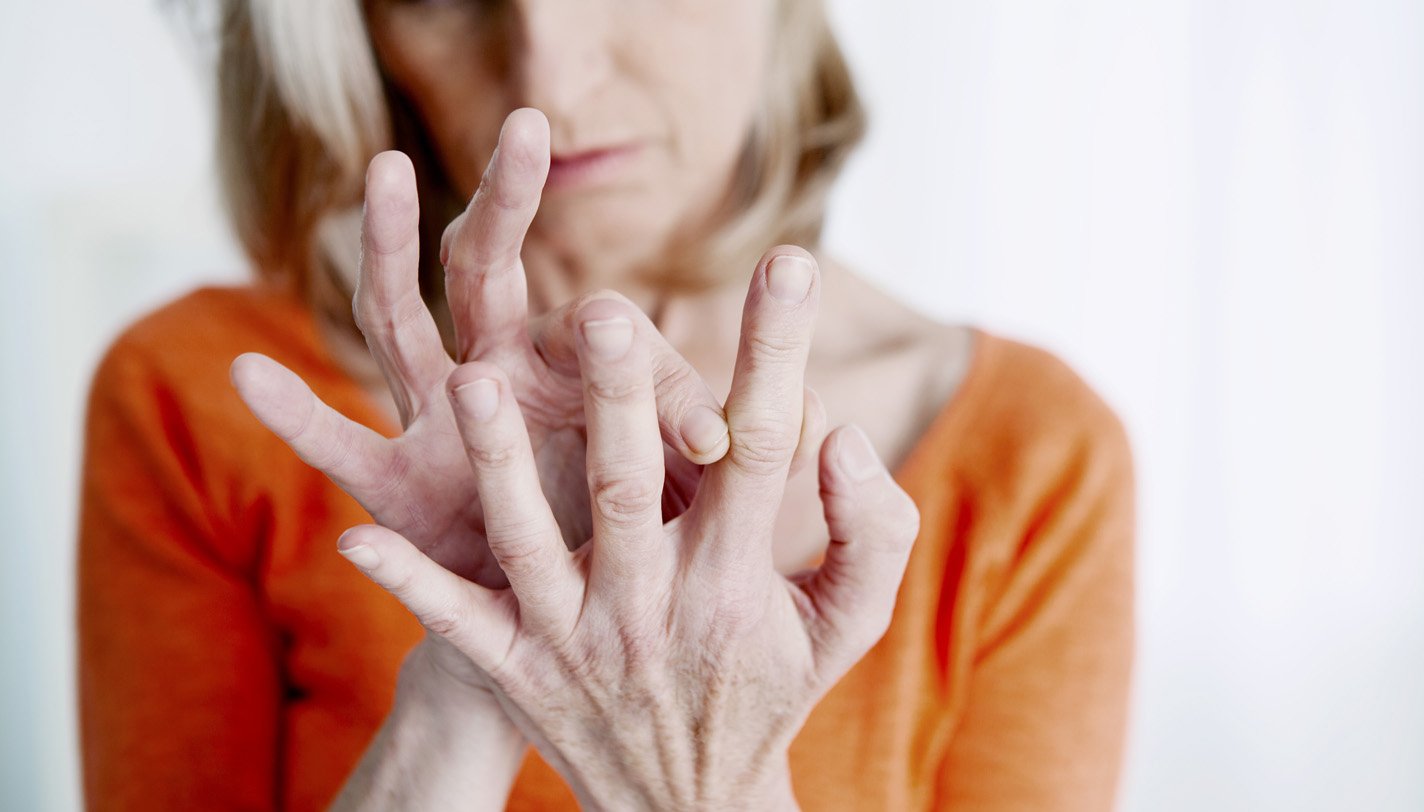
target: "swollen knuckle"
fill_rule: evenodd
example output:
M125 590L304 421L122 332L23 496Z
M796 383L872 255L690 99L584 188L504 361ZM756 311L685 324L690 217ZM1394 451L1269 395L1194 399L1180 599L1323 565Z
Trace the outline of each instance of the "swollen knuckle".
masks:
M547 547L552 541L543 537L537 538L506 539L498 543L491 543L491 549L502 570L508 575L512 575L539 589L552 584L553 574L548 565Z
M449 638L457 636L464 628L464 616L459 607L449 602L442 602L428 610L423 618L422 623L430 632L442 637Z
M758 424L732 426L729 435L731 456L735 463L744 468L756 472L768 472L788 465L795 452L799 438L789 427L768 421Z
M523 567L541 558L544 546L549 542L549 536L543 523L532 519L492 523L488 527L488 539L492 550L503 565Z
M611 379L609 380L591 380L588 384L588 391L593 398L599 402L611 405L628 405L639 401L645 396L644 385L636 379Z
M627 478L598 479L593 486L593 505L603 523L617 527L628 527L642 524L653 511L659 509L661 502L661 484L645 476Z
M506 445L492 445L490 446L470 446L467 451L471 460L480 470L503 470L512 466L516 458L515 450L511 447Z

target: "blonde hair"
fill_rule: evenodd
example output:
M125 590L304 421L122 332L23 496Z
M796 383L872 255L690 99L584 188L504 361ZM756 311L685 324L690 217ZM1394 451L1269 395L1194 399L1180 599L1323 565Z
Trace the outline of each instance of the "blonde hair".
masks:
M217 156L227 209L238 238L261 278L292 289L340 325L351 325L350 307L365 166L376 152L395 147L412 156L421 190L422 244L421 289L449 338L437 249L442 228L462 208L408 102L382 78L366 29L360 0L223 0L217 48ZM660 273L660 283L692 289L720 281L732 267L746 268L766 247L783 242L815 247L821 236L828 189L865 130L865 115L841 51L827 24L822 0L779 0L778 34L768 86L728 194L713 222L681 236L683 265Z

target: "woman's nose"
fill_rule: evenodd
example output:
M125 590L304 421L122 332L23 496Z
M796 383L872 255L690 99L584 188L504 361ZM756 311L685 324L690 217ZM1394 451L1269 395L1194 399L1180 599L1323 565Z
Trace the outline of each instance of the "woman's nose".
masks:
M521 47L516 51L515 68L522 104L540 109L554 122L577 113L580 108L607 79L613 63L609 33L611 12L607 3L596 0L523 0L519 3L518 34Z

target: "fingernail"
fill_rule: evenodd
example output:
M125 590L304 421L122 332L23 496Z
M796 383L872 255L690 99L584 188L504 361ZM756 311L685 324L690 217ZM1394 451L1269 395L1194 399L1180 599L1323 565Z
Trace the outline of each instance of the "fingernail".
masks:
M681 428L682 437L692 451L699 455L706 455L716 450L728 436L727 426L720 414L707 406L698 406L688 411Z
M797 304L805 298L809 290L814 272L811 262L802 257L793 255L780 255L773 259L767 269L766 285L773 297L787 304Z
M453 393L465 410L478 422L487 422L495 415L499 404L499 386L496 380L489 378L482 378L456 387Z
M632 342L632 325L629 319L621 317L606 319L590 320L583 323L582 329L585 340L592 353L603 360L610 361L618 360L628 351Z
M363 570L375 569L380 563L380 557L370 546L359 544L348 548L338 547L338 551L352 563Z
M870 479L880 472L883 467L873 447L864 432L857 426L851 425L842 436L839 451L839 462L844 471L855 481L862 482Z

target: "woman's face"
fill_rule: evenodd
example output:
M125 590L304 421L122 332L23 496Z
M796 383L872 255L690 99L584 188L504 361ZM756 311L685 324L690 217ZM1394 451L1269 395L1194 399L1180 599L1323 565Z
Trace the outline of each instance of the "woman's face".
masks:
M696 229L723 199L760 101L773 24L773 0L374 0L368 15L377 55L392 82L414 104L457 192L467 197L476 189L507 113L519 107L536 107L548 117L551 130L551 169L539 216L529 238L592 267L630 268L657 262L681 227Z

